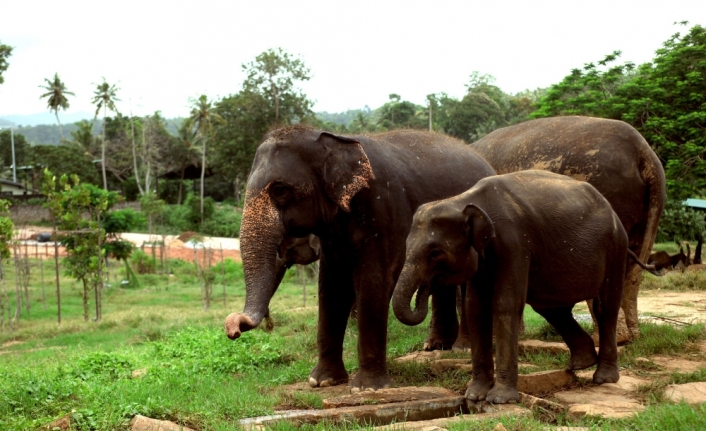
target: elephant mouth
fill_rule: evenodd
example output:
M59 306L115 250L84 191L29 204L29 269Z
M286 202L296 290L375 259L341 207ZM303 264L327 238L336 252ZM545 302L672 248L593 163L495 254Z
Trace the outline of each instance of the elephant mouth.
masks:
M416 312L422 309L426 310L428 303L428 299L432 292L432 288L430 284L422 284L419 288L415 294L414 303L414 311Z

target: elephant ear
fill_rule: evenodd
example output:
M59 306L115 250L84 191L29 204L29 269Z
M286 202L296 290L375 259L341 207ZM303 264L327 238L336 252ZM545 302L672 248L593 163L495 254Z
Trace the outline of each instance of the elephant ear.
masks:
M375 178L370 162L359 142L353 139L332 134L323 131L318 139L327 149L327 155L323 170L323 177L327 195L341 208L346 212L350 212L350 201L361 189L369 187L369 181Z
M483 251L491 240L496 236L493 222L484 210L474 204L469 204L464 208L463 212L468 228L468 233L471 244L479 256L483 256Z

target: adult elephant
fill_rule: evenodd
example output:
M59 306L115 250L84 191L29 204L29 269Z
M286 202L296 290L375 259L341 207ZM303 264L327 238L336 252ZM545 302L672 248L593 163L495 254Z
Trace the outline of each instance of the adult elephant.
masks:
M494 131L472 145L499 174L532 169L540 169L566 175L591 184L609 201L629 236L629 248L644 262L648 261L666 198L666 183L664 171L659 159L646 141L633 127L622 121L578 116L568 116L532 120ZM639 337L637 313L637 296L641 279L641 267L629 262L623 294L622 307L627 325L619 325L618 341L623 342Z
M300 126L292 126L271 131L257 150L247 185L241 232L241 249L246 285L246 299L243 313L232 313L225 321L227 335L232 339L259 325L265 314L275 288L275 256L277 248L285 236L301 237L311 234L318 236L321 243L319 283L318 360L309 377L310 386L329 386L349 381L342 359L343 340L350 309L355 301L358 314L358 348L359 370L351 384L353 390L382 388L390 384L386 369L386 343L388 312L391 295L405 259L405 242L415 211L421 204L458 194L470 188L480 179L494 174L492 168L471 148L452 138L437 134L415 131L397 131L369 136L341 136ZM437 314L452 317L453 322L436 322L438 327L448 328L455 323L455 291L451 290L450 298L432 298L432 307L443 306L453 310Z

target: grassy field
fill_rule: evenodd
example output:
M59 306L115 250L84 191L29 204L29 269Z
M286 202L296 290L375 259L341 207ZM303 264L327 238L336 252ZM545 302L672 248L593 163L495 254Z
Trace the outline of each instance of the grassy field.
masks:
M134 414L169 420L200 430L233 430L240 418L268 414L283 408L320 408L321 396L309 393L297 394L281 390L284 385L305 381L316 360L316 287L308 284L307 307L303 307L302 287L291 274L274 297L271 307L276 326L270 333L257 328L233 343L224 336L222 325L227 313L243 310L244 292L241 264L226 261L227 303L224 307L219 265L210 310L204 312L194 264L175 261L170 264L172 275L141 275L141 289L119 288L119 271L114 270L110 287L104 291L103 322L83 321L79 285L62 277L62 325L56 324L56 303L52 278L53 262L44 263L47 302L45 311L37 273L39 261L33 261L31 291L32 306L29 317L25 309L14 332L6 326L0 334L0 430L35 430L68 414L74 430L126 430ZM606 429L665 430L706 429L706 409L664 402L659 389L669 382L706 381L706 370L698 373L671 376L642 390L646 411L635 418L621 421L586 419L570 423L565 416L548 417L537 410L533 419L502 420L508 431L542 430L549 425L561 424ZM434 377L425 366L395 363L392 358L421 349L429 322L410 328L399 323L390 313L388 341L389 368L396 385L438 385L462 392L469 376L459 371L450 371ZM643 338L628 346L620 357L621 368L638 370L646 365L634 359L659 353L678 355L689 350L693 343L706 337L703 325L694 325L678 328L645 324L641 328ZM542 318L527 308L527 338L558 339ZM357 371L356 348L357 330L354 324L347 329L344 362L350 373ZM564 356L531 355L520 359L543 369L562 369L568 359ZM6 267L7 289L14 288L14 268ZM477 429L492 430L497 421L479 424ZM320 425L309 429L331 429L330 425ZM279 425L277 430L294 429L288 425ZM361 427L350 425L339 429L356 429ZM455 429L467 429L468 425L458 425Z

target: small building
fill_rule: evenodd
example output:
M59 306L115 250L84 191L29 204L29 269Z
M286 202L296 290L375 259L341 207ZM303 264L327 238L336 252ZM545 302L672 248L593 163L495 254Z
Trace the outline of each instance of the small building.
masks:
M22 184L10 180L4 179L0 179L0 187L1 185L0 195L5 197L12 196L14 197L19 196L32 196L41 195L41 193L35 190L29 189Z

